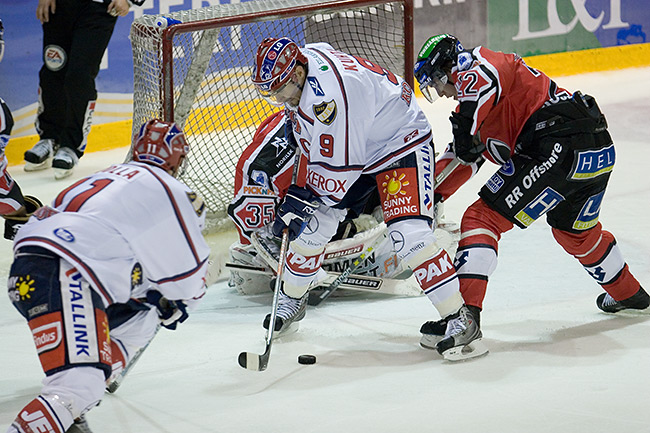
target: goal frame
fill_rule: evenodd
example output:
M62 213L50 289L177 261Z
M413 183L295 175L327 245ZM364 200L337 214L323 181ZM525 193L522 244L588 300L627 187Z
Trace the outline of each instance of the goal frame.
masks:
M162 58L161 85L162 111L163 121L174 121L174 110L173 51L173 39L175 35L196 31L212 29L244 24L256 21L268 20L271 16L278 19L302 16L307 12L318 11L328 12L356 7L362 7L379 6L388 2L404 4L404 37L405 47L404 70L401 75L412 89L414 84L412 67L414 63L413 42L413 0L342 0L340 1L332 1L309 5L274 10L272 16L267 12L255 12L231 17L213 18L201 21L194 21L175 24L164 29L162 33L162 45L161 50Z

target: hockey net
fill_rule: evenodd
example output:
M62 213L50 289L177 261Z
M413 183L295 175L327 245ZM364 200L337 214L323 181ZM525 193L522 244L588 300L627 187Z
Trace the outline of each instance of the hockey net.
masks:
M235 167L239 157L250 142L257 125L278 108L267 104L260 99L250 81L250 74L257 45L266 37L289 36L301 46L313 42L327 42L339 50L368 59L405 78L413 86L412 0L392 1L349 0L328 2L309 0L258 0L169 13L164 16L181 22L164 28L155 25L162 15L146 15L134 20L130 34L134 59L134 94L133 131L152 117L182 124L191 149L188 167L180 179L202 196L209 211L212 229L227 224L226 209L233 195Z

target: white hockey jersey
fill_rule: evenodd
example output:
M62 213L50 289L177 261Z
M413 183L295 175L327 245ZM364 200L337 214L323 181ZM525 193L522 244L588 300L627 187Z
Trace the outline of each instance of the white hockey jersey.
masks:
M36 245L52 251L76 267L107 305L126 302L131 298L143 297L146 291L152 286L170 300L189 300L202 298L205 290L205 276L208 264L209 249L201 233L205 220L204 203L186 186L158 167L140 163L131 162L112 166L77 182L61 192L49 207L41 208L19 231L15 239L14 251L26 245Z
M338 51L327 43L307 44L301 51L308 57L308 74L297 110L287 109L294 126L294 135L308 161L306 186L329 206L337 205L361 174L377 172L414 150L420 144L431 139L431 128L425 115L419 107L409 85L400 77L367 60Z

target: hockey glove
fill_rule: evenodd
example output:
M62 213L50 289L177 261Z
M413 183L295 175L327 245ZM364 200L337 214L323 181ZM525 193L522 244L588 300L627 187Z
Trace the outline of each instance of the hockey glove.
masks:
M3 216L5 219L4 238L10 240L14 239L19 229L23 226L36 210L43 206L39 199L32 196L27 195L23 197L26 215Z
M302 232L315 212L321 204L320 200L316 196L306 189L291 184L282 203L278 208L273 226L273 235L280 237L284 228L288 228L289 241L295 240Z
M475 162L480 158L482 153L487 148L477 137L473 137L470 133L473 120L464 116L456 112L452 112L452 116L449 118L452 124L452 131L454 139L452 145L454 153L463 165L469 165Z
M147 303L148 303L156 307L158 315L161 320L161 325L166 328L171 330L175 330L178 323L184 322L189 316L185 303L179 300L177 301L170 300L164 297L161 293L156 290L149 290L146 295Z

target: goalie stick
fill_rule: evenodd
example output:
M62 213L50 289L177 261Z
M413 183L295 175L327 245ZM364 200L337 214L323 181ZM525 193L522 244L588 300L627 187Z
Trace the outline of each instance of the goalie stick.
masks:
M339 288L355 291L379 293L379 294L409 296L417 296L421 295L421 290L417 284L412 282L410 278L385 278L362 274L352 274L343 280ZM275 276L274 271L266 267L249 265L228 262L224 265L231 270L236 270L259 275ZM341 275L341 272L327 271L327 278L317 287L321 287L324 284L330 285L335 279Z
M328 286L317 296L311 296L310 294L308 301L309 305L318 306L334 292L339 288L340 285L350 277L351 273L355 271L363 262L369 254L381 244L387 237L386 233L381 234L383 235L377 237L369 246L365 248L363 252Z
M117 376L111 381L107 384L106 389L110 394L115 393L123 381L125 377L130 371L148 347L155 337L161 328L161 324L158 324L154 333L150 340L142 347L138 350L127 364Z

